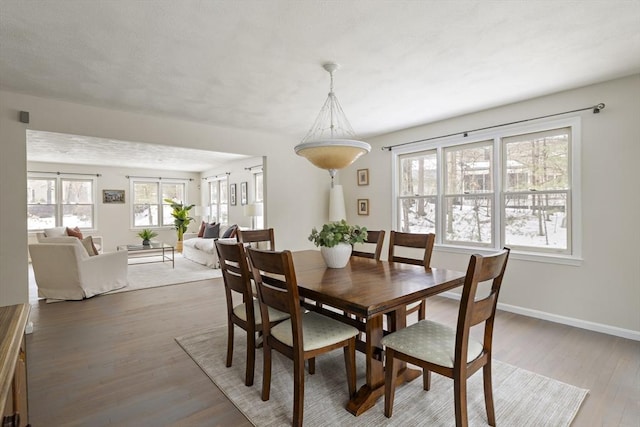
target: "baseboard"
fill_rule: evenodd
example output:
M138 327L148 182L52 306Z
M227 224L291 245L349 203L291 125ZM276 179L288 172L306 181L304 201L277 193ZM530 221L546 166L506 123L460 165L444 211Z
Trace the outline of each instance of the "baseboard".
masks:
M502 303L498 303L497 309L529 317L536 318L562 324L615 336L636 341L640 341L640 331L635 331L578 319L568 317L545 312ZM446 292L439 295L452 299L460 300L460 294L453 292Z

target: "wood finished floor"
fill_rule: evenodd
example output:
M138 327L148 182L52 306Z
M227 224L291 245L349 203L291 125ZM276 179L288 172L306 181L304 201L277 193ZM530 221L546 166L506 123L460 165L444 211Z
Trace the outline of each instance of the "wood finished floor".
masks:
M221 278L207 281L101 296L83 301L48 304L33 300L31 317L35 331L27 337L30 423L33 427L80 426L251 426L245 418L173 340L177 336L225 324L226 312ZM590 390L573 426L638 426L640 421L640 342L633 341L512 314L500 312L494 334L494 358ZM431 298L428 304L428 317L454 323L458 302L443 298ZM255 387L260 387L261 379L257 378Z

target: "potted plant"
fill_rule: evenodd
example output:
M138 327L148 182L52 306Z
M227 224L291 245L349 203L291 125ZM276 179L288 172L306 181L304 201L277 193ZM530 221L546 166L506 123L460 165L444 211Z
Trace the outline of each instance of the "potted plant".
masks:
M159 234L152 230L147 228L140 231L137 235L142 239L143 239L142 243L145 247L150 245L150 240L155 237Z
M336 222L325 223L319 231L314 227L308 239L321 248L321 252L328 267L333 268L342 268L348 263L352 250L352 245L356 243L363 243L367 237L367 228L356 225L350 225L344 220Z
M177 241L176 250L181 253L182 249L182 245L184 232L186 232L190 223L195 219L189 216L189 211L196 205L184 205L183 203L174 201L174 200L167 198L163 200L169 204L173 210L171 214L174 219L174 226L177 231Z

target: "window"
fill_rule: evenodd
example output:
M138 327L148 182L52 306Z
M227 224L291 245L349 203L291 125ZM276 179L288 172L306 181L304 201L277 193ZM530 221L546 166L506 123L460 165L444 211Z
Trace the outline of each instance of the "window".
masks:
M133 180L131 184L132 200L132 208L133 212L132 216L134 228L158 227L173 226L173 217L171 216L172 208L163 200L166 198L186 203L185 197L186 191L186 182L182 181L172 181L168 182L163 180L144 179L146 180Z
M95 227L95 178L68 178L63 175L53 178L33 175L27 178L27 199L28 231L35 231L58 226L73 227L78 227L82 229L91 229Z
M223 224L228 224L228 179L226 176L222 178L213 180L209 182L209 192L210 214L210 218L212 222L214 221Z
M259 204L263 204L264 201L263 196L263 172L254 173L255 203ZM254 217L254 226L256 229L260 229L264 228L264 208L262 210L263 214L258 216Z
M396 209L395 214L398 230L409 232L435 232L438 244L453 247L484 247L492 249L507 246L522 253L557 255L576 257L580 254L575 231L577 198L579 184L577 167L572 162L572 157L579 146L577 138L578 119L571 119L552 123L500 130L478 136L472 141L462 137L405 149L396 156Z

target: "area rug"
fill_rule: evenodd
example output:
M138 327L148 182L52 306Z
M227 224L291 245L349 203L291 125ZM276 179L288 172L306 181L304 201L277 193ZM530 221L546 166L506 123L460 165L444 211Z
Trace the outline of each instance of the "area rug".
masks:
M203 280L218 278L222 277L221 269L213 269L187 259L183 258L180 253L175 253L175 266L173 269L171 261L149 263L148 261L155 261L153 257L130 260L127 277L128 283L126 287L109 292L108 294L131 291ZM157 260L162 260L159 256Z
M304 426L414 426L419 425L454 426L453 381L433 373L430 392L422 391L422 380L419 378L396 389L393 418L389 419L383 415L384 397L376 405L359 417L355 417L346 411L347 395L346 375L342 351L338 350L317 358L315 375L305 375ZM244 385L246 337L243 331L236 329L232 367L225 368L226 348L226 326L176 338L177 342L254 426L284 426L292 423L293 390L292 361L273 351L272 379L270 400L264 403L261 399L262 375L262 351L256 351L255 383L251 388ZM498 426L569 426L589 391L494 360L493 365L493 383L496 420ZM487 426L481 371L468 380L468 409L470 426ZM358 387L364 383L365 365L364 355L357 353Z

